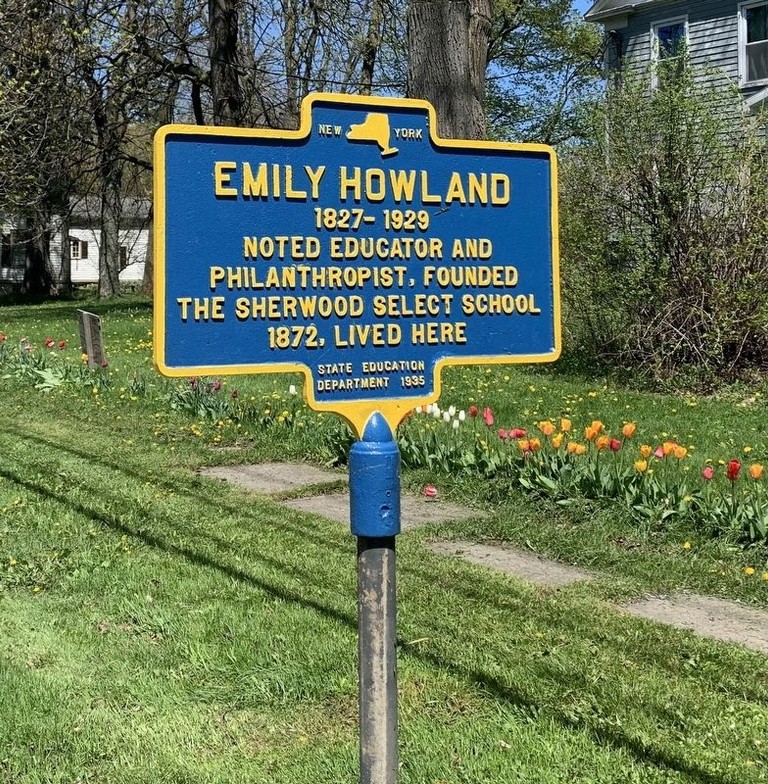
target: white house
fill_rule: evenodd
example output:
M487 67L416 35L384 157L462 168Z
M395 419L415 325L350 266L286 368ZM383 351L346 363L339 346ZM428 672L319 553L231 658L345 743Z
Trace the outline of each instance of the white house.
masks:
M704 70L714 69L722 78L739 87L747 107L754 111L768 105L768 0L597 0L586 13L586 20L601 23L606 31L606 64L609 71L644 68L677 56L683 47L694 67Z
M71 280L74 285L93 284L98 283L99 252L101 233L99 226L99 204L97 198L87 197L73 202L69 218L68 242L70 246ZM120 282L126 284L138 284L142 282L148 249L150 200L127 196L123 201L122 228L119 234L120 246ZM17 226L11 220L0 217L0 231L2 238L0 257L0 285L19 285L23 280L26 267L26 249ZM51 224L50 257L54 280L60 279L62 251L62 219L56 216Z

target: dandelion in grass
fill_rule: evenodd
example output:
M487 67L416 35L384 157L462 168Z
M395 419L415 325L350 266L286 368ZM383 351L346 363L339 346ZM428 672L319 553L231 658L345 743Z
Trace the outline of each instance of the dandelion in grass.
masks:
M751 576L755 574L756 570L753 566L748 566L743 568L743 573L747 576Z

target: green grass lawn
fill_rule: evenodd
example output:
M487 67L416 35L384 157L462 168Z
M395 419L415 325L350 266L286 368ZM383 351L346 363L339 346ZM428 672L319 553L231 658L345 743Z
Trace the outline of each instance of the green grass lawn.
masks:
M149 306L139 299L86 307L103 312L111 387L65 384L45 392L0 370L0 777L3 784L181 784L350 784L357 781L355 547L349 532L331 522L291 510L194 473L200 465L274 458L328 460L322 425L305 418L296 425L218 422L167 407L163 383L151 371ZM434 482L442 495L484 510L488 516L402 535L398 541L400 780L408 784L507 784L511 782L765 782L768 778L768 678L765 656L617 613L609 603L649 592L685 588L768 606L765 550L705 539L685 527L639 526L620 506L580 502L564 508L525 495L499 482L420 471L404 473L403 484L413 490ZM768 413L757 388L714 400L660 396L621 389L609 380L581 380L540 368L483 368L447 372L442 405L492 405L500 423L529 426L538 419L570 414L577 423L600 417L614 429L630 419L649 442L670 436L690 446L701 461L748 454L750 460L768 460ZM437 536L513 542L596 570L599 580L548 591L431 552L421 543ZM78 353L73 305L59 303L35 308L0 308L0 332L39 344L48 336L69 341L66 351ZM296 405L285 392L296 377L227 378L224 391L275 409Z

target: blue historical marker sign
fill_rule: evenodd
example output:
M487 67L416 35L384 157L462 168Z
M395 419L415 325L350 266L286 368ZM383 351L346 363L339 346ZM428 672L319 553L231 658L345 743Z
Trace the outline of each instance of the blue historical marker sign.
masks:
M380 410L393 428L410 408L438 398L441 367L450 364L553 361L560 352L556 159L549 146L438 139L433 108L425 102L314 94L303 102L301 128L295 132L166 125L155 139L155 363L168 376L303 371L307 401L313 408L341 413L361 432L370 414Z

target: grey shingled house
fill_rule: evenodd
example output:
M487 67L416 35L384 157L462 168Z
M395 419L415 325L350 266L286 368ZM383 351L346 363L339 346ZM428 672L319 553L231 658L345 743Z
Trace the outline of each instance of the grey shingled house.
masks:
M644 68L676 56L684 45L694 67L718 72L740 88L749 109L756 110L767 105L768 99L768 0L634 0L597 0L585 15L586 20L603 24L606 35L605 57L608 70Z

